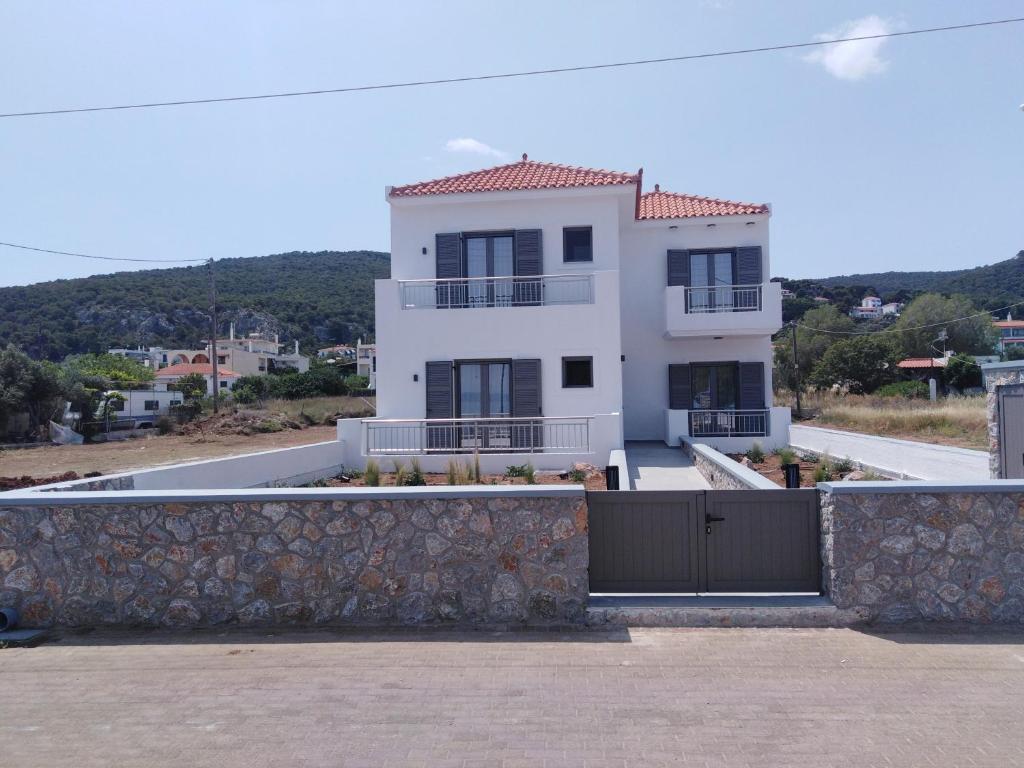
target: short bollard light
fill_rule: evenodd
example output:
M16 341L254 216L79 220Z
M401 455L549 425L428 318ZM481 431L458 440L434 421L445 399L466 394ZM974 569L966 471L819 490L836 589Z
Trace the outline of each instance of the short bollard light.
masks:
M782 465L785 477L785 485L787 489L800 488L800 465L797 463L791 463Z
M19 619L19 615L16 609L9 607L0 608L0 632L2 632L15 629Z

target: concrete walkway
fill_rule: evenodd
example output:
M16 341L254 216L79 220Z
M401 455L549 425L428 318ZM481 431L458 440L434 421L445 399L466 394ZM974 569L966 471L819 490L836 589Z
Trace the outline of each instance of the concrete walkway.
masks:
M629 469L629 490L702 490L710 487L702 475L697 471L692 462L679 447L671 448L660 442L627 442L625 448L626 456Z
M983 481L989 479L988 453L980 451L843 431L794 424L790 429L790 443L793 448L819 453L827 453L836 458L845 457L888 474L902 475L910 479L957 482L962 481Z
M33 649L0 649L0 739L4 766L62 768L141 766L148 768L583 768L826 768L1007 767L1024 765L1021 693L1024 688L1024 642L1020 634L883 635L844 630L640 630L508 632L393 631L389 633L269 630L246 632L228 628L201 632L102 632L67 636Z

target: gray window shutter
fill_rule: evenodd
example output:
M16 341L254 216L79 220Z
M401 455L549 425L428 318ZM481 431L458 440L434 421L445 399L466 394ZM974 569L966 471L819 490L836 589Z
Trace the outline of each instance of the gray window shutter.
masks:
M760 410L765 408L765 391L764 364L760 362L754 363L740 363L738 372L739 384L739 410Z
M440 280L457 278L462 277L462 239L460 233L438 233L435 237L436 278ZM463 305L459 300L461 295L460 286L445 283L436 287L436 306L446 308Z
M516 230L514 238L515 246L515 275L520 276L534 276L543 274L542 237L542 231L538 229L530 229L528 230Z
M453 361L429 361L425 365L426 405L426 419L449 419L453 417L454 411L453 384ZM453 448L454 444L454 425L446 424L432 424L427 426L426 439L426 448L431 449Z
M542 417L541 364L540 359L520 359L512 361L512 417L517 418ZM543 428L540 422L514 422L512 433L512 446L517 449L540 450L543 446Z
M692 410L691 377L689 364L669 364L669 408L673 410Z
M690 283L690 254L689 250L669 250L667 258L667 272L668 276L667 283L668 286L688 286Z
M757 285L762 283L762 250L760 246L740 247L736 249L736 275L735 279L737 285Z

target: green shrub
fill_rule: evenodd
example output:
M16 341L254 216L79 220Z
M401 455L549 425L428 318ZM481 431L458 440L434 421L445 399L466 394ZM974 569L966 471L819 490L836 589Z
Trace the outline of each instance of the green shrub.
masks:
M813 478L815 483L832 481L833 477L831 467L826 464L817 464L814 469Z
M746 456L752 463L757 464L763 463L765 459L765 453L760 443L755 441L750 449L746 452Z
M876 390L875 394L882 397L889 397L911 399L929 399L929 385L924 382L918 381L901 381L882 386Z
M266 419L258 422L253 425L254 432L263 433L276 433L284 430L284 426L279 421L272 419Z
M364 479L366 486L376 487L380 485L380 471L379 464L374 460L372 459L367 461L364 473Z
M585 471L575 467L574 467L568 471L568 479L575 483L583 483L586 479L586 475Z
M472 472L472 479L474 483L479 484L481 483L482 473L481 474L480 455L478 452L474 452Z
M394 466L394 486L402 486L407 484L406 481L408 476L406 468L404 464L398 460L394 460L393 464Z
M155 425L159 434L164 435L169 434L173 428L173 424L170 418L165 415L157 418Z
M535 471L532 463L526 463L523 476L525 479L527 484L530 485L536 484Z
M776 451L782 465L796 463L797 457L795 451L787 447L786 448L782 448Z
M450 458L447 464L446 474L447 484L450 485L457 485L460 475L460 471L457 462Z
M848 458L837 458L832 463L832 469L834 473L840 476L854 471L855 466L852 460Z
M413 458L411 462L411 470L405 479L404 485L411 486L425 486L427 483L418 458Z
M504 475L508 478L526 477L527 464L522 465L507 465Z

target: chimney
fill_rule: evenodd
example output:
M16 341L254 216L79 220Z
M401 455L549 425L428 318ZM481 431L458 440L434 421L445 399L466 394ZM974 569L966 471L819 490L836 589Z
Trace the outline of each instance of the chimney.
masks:
M294 344L295 348L295 355L299 355L299 344L298 340L295 340Z
M234 341L235 337L235 325L233 321L230 324L230 340Z
M274 338L275 345L279 343L279 334L275 333Z

